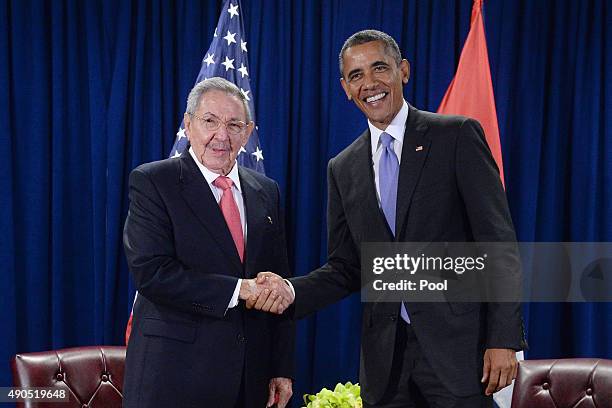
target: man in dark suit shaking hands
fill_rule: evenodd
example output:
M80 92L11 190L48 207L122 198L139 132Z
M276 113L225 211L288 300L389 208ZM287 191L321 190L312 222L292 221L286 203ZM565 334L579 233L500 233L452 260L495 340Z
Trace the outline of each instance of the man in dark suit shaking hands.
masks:
M294 309L288 309L297 318L307 315L360 289L360 244L368 242L512 242L516 239L499 173L485 140L481 126L474 120L456 116L444 116L418 110L406 103L402 90L409 79L410 69L408 61L402 58L396 42L386 34L372 29L353 34L345 43L340 53L341 84L349 100L353 101L368 119L368 129L328 164L328 259L326 264L306 276L289 279L295 294ZM483 407L492 405L491 394L509 384L516 374L517 364L514 351L524 348L522 321L519 303L364 303L362 319L360 380L365 407ZM259 278L280 286L287 283L270 273L262 273ZM266 310L264 299L260 297L253 306Z
M142 165L131 172L130 179L130 207L124 230L124 243L128 264L139 293L134 309L133 327L127 349L124 397L124 407L182 407L259 408L272 405L276 396L279 407L284 407L292 393L294 325L288 318L245 308L243 300L268 289L254 282L258 271L269 270L287 278L289 273L278 187L274 181L258 173L237 165L236 158L254 127L245 98L235 85L221 78L212 78L196 84L189 95L184 121L191 147L179 157Z

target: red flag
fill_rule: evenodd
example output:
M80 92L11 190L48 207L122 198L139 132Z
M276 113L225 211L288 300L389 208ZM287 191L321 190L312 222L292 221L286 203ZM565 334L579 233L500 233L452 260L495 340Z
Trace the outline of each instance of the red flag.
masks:
M499 170L502 183L504 183L504 175L498 123L491 77L482 12L482 0L474 0L471 17L471 26L460 57L456 73L438 109L438 113L463 115L478 120L483 127L488 144Z

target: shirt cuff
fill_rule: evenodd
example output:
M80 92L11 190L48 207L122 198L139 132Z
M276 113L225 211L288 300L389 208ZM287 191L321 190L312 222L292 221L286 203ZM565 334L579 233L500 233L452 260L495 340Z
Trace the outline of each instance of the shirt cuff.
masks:
M237 306L239 302L239 296L242 279L238 279L238 281L234 291L227 308L226 313L228 309L233 308Z
M285 283L286 282L290 288L294 299L295 299L295 291L293 286L289 280L288 279L284 279Z

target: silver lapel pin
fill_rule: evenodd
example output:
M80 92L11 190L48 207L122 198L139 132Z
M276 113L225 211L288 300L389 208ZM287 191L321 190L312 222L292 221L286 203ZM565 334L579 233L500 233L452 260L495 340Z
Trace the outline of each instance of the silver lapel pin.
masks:
M268 222L271 224L273 224L272 218L269 216L267 216Z
M423 150L423 146L417 146L415 150L415 151L419 152L417 151L421 151Z

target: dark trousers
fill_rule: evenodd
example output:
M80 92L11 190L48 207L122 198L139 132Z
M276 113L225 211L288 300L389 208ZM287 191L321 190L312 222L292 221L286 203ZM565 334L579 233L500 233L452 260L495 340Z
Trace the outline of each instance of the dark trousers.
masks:
M412 326L399 319L393 364L388 389L380 402L374 405L370 405L364 402L364 408L492 408L492 397L481 395L476 395L468 397L456 397L442 384L424 356L413 330Z
M246 406L245 393L245 371L244 369L242 370L241 383L239 389L239 394L236 402L234 406L234 408L245 408Z

